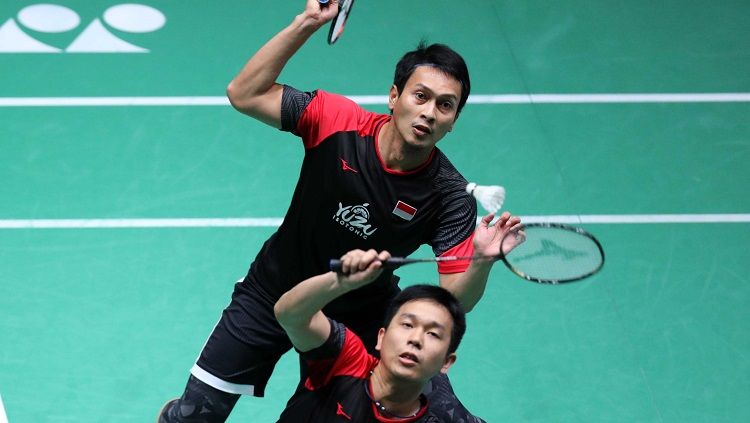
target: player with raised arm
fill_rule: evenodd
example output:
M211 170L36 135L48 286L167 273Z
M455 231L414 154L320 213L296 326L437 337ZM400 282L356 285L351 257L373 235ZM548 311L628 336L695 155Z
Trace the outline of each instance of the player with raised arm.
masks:
M378 332L376 349L381 359L370 355L357 335L341 323L327 317L322 310L328 303L344 294L374 281L381 271L381 262L390 256L387 252L353 250L344 256L348 261L348 274L329 272L310 278L294 287L280 298L275 307L275 315L308 366L309 375L281 415L279 423L315 422L320 423L348 420L361 423L390 421L439 423L445 421L432 412L429 402L422 392L429 380L437 374L445 373L456 360L455 352L465 331L465 316L459 302L445 289L431 285L416 285L408 287L396 296L389 308L383 326Z
M227 91L231 104L239 111L272 126L299 136L306 152L291 204L280 227L264 244L243 281L236 284L232 299L207 341L192 371L182 397L167 404L160 416L161 422L224 422L241 394L261 396L278 359L293 345L274 317L273 306L279 298L301 281L328 271L328 261L354 249L388 251L400 257L407 256L428 243L436 256L497 255L503 235L520 227L520 220L506 212L492 225L493 214L485 216L477 227L476 201L465 189L468 183L435 145L453 128L470 92L470 80L465 61L453 50L441 44L422 45L399 60L389 94L390 115L369 112L345 97L320 90L305 92L276 81L285 65L312 34L335 16L335 1L323 8L317 0L307 0L305 10L256 52L229 85ZM399 291L398 278L390 271L383 271L373 282L333 300L325 308L326 315L349 327L373 354L384 310ZM453 294L468 312L476 305L484 291L493 262L459 261L438 264L439 284ZM481 420L469 414L453 394L446 377L438 375L427 388L427 395L437 412L455 417L452 421L472 423Z

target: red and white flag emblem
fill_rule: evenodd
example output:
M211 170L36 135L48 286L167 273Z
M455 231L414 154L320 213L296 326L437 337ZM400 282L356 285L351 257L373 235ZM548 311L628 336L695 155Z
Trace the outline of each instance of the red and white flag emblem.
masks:
M392 213L399 217L410 222L415 215L417 211L417 209L399 200L394 208Z

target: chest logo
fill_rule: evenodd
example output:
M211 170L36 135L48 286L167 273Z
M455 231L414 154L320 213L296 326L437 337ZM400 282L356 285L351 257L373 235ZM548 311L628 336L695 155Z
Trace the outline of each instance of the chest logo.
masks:
M377 229L369 222L370 217L370 213L367 207L370 203L365 203L361 205L345 206L339 201L337 212L333 215L333 220L352 233L364 239L368 239Z
M350 420L351 420L351 417L345 413L345 412L341 403L339 402L337 402L337 408L336 415L339 415L344 417L345 419Z
M342 170L345 171L349 171L355 173L359 173L356 169L352 168L348 163L348 162L341 158L340 159L342 166Z
M417 211L417 209L410 205L399 200L396 205L392 212L395 215L407 221L411 221L415 215Z

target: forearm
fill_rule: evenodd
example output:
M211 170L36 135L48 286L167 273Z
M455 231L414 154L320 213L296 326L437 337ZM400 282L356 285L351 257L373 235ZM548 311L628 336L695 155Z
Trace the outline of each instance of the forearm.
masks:
M302 326L307 326L311 319L326 305L334 299L346 293L347 289L339 283L337 273L329 272L305 280L281 296L273 309L280 324L286 329Z
M302 13L295 18L292 23L267 42L245 65L236 77L232 80L227 88L227 94L231 103L237 110L278 127L280 123L276 118L280 111L281 88L276 81L288 61L320 26L320 22L306 13Z
M507 255L523 238L523 233L520 218L512 216L509 212L504 212L492 226L491 224L494 214L485 215L475 230L473 240L474 254L490 257L494 256L501 251ZM479 260L472 261L465 272L447 275L440 274L440 285L452 292L462 304L466 312L471 311L484 294L490 271L494 262L492 261ZM516 234L515 239L511 238L509 242L503 242L510 233Z
M444 274L440 275L440 285L451 292L461 303L465 311L468 312L472 310L483 296L492 266L492 262L473 261L464 273Z
M378 253L374 250L365 251L359 250L353 250L341 257L342 265L342 273L329 272L309 278L297 285L280 297L274 307L274 312L278 321L287 333L294 346L301 351L307 351L323 344L330 334L330 324L321 310L331 301L350 291L358 288L375 280L382 272L381 266L383 261L390 257L389 253L385 251Z

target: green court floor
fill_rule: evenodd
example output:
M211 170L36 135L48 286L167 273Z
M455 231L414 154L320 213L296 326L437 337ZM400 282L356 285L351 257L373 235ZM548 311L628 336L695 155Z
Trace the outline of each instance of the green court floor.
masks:
M450 374L461 400L489 422L622 422L689 423L750 421L746 403L750 393L750 249L750 49L750 5L747 1L699 2L532 1L358 0L344 37L331 48L318 33L291 61L280 79L303 90L322 89L351 96L387 95L396 60L421 39L449 44L464 55L472 73L472 95L615 94L610 101L474 101L466 106L453 132L439 145L469 180L507 187L506 209L530 219L597 215L601 222L581 224L600 238L608 255L602 273L581 283L555 287L525 283L497 265L481 304L469 315L469 329ZM180 394L192 365L239 279L288 206L304 152L297 139L244 117L223 103L191 105L189 98L221 100L227 83L256 49L300 12L303 2L145 0L142 4L161 12L167 21L159 30L139 32L118 29L106 11L119 2L64 0L54 3L75 12L81 23L67 31L34 30L21 11L37 2L10 0L0 6L0 88L0 423L77 422L151 422L164 401ZM296 357L289 353L279 364L263 399L242 398L228 422L274 422L298 380ZM95 20L113 36L149 51L145 53L77 53L64 51ZM60 101L94 97L141 100L164 96L184 103L170 106L58 105ZM59 53L1 52L10 42L8 21L39 42L63 50ZM436 281L435 268L424 264L399 271L405 284ZM624 94L687 94L679 101L628 101ZM230 218L271 218L271 224L212 226L206 218L226 223ZM698 101L706 94L744 94L743 100ZM199 219L186 227L164 227L187 218ZM385 104L367 104L371 110L386 111Z

